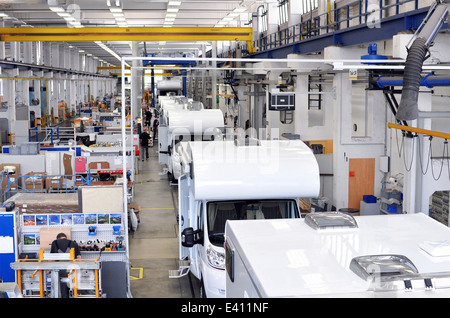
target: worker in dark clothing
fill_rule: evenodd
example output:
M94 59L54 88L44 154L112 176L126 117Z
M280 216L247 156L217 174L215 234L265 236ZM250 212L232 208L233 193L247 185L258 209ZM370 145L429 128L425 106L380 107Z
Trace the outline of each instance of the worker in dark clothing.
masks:
M150 136L147 131L147 129L148 128L144 127L142 132L139 137L140 142L140 146L141 158L143 162L144 160L144 155L148 161L149 156L148 151L149 141L151 137ZM145 155L144 153L145 151Z
M68 240L65 233L60 233L57 235L57 239L52 242L50 253L69 253L72 248L74 249L74 257L77 259L81 259L81 256L78 244L72 240ZM68 278L69 272L65 270L60 270L59 274L60 280L60 284L61 298L69 298L69 288L67 282L62 281L61 278Z
M65 233L60 233L57 235L57 239L52 242L50 253L69 253L71 248L74 248L75 256L75 258L81 258L81 256L78 244L75 242L67 239L67 237Z
M146 125L149 129L151 126L151 121L152 115L151 111L147 108L145 112L145 127Z

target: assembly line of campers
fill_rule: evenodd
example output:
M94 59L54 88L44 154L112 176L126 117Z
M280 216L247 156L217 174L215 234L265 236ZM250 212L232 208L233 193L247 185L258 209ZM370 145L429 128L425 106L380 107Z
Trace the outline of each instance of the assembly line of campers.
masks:
M225 128L223 115L220 109L205 109L202 103L190 100L183 96L159 96L158 160L168 174L170 182L178 185L179 269L169 270L169 278L179 278L191 273L200 281L200 297L315 297L319 296L366 297L450 296L450 273L446 272L450 264L450 254L439 257L433 254L427 239L436 242L448 240L450 229L422 214L366 216L351 216L338 212L311 213L305 218L300 215L299 198L318 198L320 191L320 176L317 160L310 148L300 140L257 140L248 131ZM398 243L398 235L409 238ZM336 251L346 252L345 258ZM378 277L383 277L380 285Z

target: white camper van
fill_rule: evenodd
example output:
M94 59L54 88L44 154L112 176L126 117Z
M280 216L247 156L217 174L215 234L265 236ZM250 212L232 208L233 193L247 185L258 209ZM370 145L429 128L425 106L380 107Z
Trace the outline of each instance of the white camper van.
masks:
M226 225L226 297L233 298L318 297L450 297L450 229L422 213L390 215L352 216L338 212L311 213L302 219L286 220L228 221Z
M189 102L180 107L176 108L178 104L166 105L162 110L161 118L163 118L158 127L159 164L165 166L173 181L178 180L180 173L180 159L178 153L178 146L181 141L202 140L211 140L216 137L221 138L224 125L224 118L221 110L217 109L204 109L202 104L198 102Z
M183 175L179 180L179 211L180 269L169 272L170 277L181 277L190 272L201 281L201 297L225 297L225 261L224 238L225 224L227 220L247 220L283 218L300 218L298 203L299 197L317 197L320 190L319 168L312 151L300 140L257 141L249 143L234 141L190 142L182 144L180 153L183 171Z

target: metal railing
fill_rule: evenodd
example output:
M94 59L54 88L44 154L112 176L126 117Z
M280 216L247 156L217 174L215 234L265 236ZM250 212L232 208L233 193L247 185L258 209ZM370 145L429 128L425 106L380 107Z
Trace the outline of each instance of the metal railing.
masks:
M42 132L46 132L41 142L45 143L49 143L53 144L56 141L67 140L75 138L75 129L77 128L71 127L62 127L59 126L55 127L48 127L44 129L46 130L41 130L37 127L31 128L29 130L29 142L39 142L39 134Z
M77 191L78 187L83 186L92 186L92 177L89 169L85 175L78 174L68 175L54 175L40 174L15 176L13 182L6 172L1 172L0 184L1 202L3 203L13 195L17 193L69 193Z
M330 9L325 13L318 15L316 9L308 13L302 15L302 22L293 25L270 34L265 35L253 42L253 46L257 52L261 52L277 48L283 46L298 43L303 40L310 39L332 32L340 30L344 30L358 25L376 23L382 19L394 15L398 15L401 11L401 6L411 2L413 9L404 12L414 11L419 8L419 0L394 0L394 3L384 4L385 0L379 0L376 5L374 1L364 0L356 0L340 6L334 9ZM233 53L230 51L220 53L220 57L226 57ZM248 48L243 44L244 51Z

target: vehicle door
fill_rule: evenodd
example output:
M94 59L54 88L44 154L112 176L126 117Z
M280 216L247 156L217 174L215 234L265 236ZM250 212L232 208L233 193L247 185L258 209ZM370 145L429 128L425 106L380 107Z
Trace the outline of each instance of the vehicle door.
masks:
M192 227L191 220L191 206L189 193L190 191L190 179L188 175L180 177L178 184L178 199L179 203L178 220L179 230L178 228L179 242L179 250L180 260L186 259L189 256L191 248L186 247L182 246L181 242L182 242L181 234L186 227Z
M165 125L159 125L158 128L158 139L159 153L158 151L159 164L164 165L168 165L169 161L169 146L168 148L169 143L168 136L169 127Z
M196 221L193 229L197 229L200 231L198 237L200 238L199 242L192 247L191 256L192 263L191 268L192 273L197 277L201 277L201 265L202 253L204 250L204 220L203 202L197 201L195 205L196 215Z

